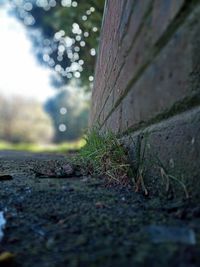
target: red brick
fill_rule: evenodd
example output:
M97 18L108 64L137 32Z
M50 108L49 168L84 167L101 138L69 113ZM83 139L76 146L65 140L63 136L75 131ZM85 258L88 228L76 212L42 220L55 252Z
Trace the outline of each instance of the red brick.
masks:
M107 129L113 130L111 131L116 134L119 133L121 126L121 119L122 105L119 105L117 109L113 112L109 118L107 119L106 124Z
M163 34L172 21L179 13L185 2L184 0L179 0L175 1L169 0L146 0L145 4L140 1L127 0L127 2L110 0L103 27L103 32L99 56L96 69L94 92L93 93L93 105L92 112L96 115L92 115L93 121L99 118L102 123L105 120L115 104L123 100L122 117L122 130L125 130L127 126L132 126L143 121L147 121L166 109L171 107L175 102L179 101L190 94L191 90L191 85L189 81L190 74L194 69L192 61L193 51L192 45L193 39L192 34L197 27L193 22L193 29L189 24L198 19L199 15L194 18L191 17L187 20L190 22L183 25L172 35L171 40L166 40L166 45L159 52L157 49L155 60L155 45L158 40ZM112 125L110 117L107 122L107 125ZM131 4L134 5L133 11L130 11ZM163 10L167 11L163 19ZM124 99L124 93L130 91ZM198 7L195 11L198 13ZM127 14L127 18L123 17Z
M173 37L169 43L155 59L138 81L134 84L129 92L123 100L123 120L122 118L123 123L122 127L124 131L128 127L133 126L150 119L169 108L175 103L192 94L192 88L190 80L190 76L194 68L192 59L193 55L193 34L190 34L190 28L183 26Z

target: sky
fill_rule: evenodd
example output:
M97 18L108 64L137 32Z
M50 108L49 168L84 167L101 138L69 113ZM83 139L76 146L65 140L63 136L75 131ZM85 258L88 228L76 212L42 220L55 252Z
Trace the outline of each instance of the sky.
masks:
M49 78L52 70L39 65L33 53L31 40L29 40L27 36L25 27L16 19L8 15L8 6L4 6L0 8L0 40L1 38L0 47L0 93L7 96L18 95L28 98L33 98L42 102L46 100L51 96L55 94L55 90L51 87Z

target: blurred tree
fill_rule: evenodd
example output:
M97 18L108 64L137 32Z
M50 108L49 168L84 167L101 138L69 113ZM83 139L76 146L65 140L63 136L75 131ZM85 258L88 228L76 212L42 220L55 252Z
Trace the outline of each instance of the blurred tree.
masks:
M48 115L43 109L42 105L38 102L31 100L24 99L19 97L14 97L11 99L7 99L0 96L0 138L6 141L18 143L22 142L29 143L46 143L51 142L54 134L54 131L50 117Z
M68 141L80 139L83 134L83 130L88 126L89 102L85 97L84 94L80 92L80 90L73 88L70 90L63 90L59 92L56 96L50 99L46 102L45 107L46 111L50 114L54 123L55 131L55 135L54 142L62 142L68 140Z
M75 78L79 80L79 85L84 86L88 89L92 85L95 61L98 44L104 4L104 0L90 0L86 1L80 0L33 0L10 0L14 10L18 17L29 29L33 29L29 33L34 43L34 50L38 58L42 63L54 68L57 73L65 84L70 79ZM51 79L53 84L57 84L57 79L55 76Z

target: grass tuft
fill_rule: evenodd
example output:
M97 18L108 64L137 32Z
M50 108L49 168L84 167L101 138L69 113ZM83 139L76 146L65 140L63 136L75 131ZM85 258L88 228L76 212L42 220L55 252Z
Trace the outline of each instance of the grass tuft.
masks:
M103 177L107 178L110 182L114 182L126 185L130 183L131 169L130 162L127 150L112 132L108 132L102 136L96 128L90 130L85 138L86 144L79 152L75 160L81 168L86 170L88 174L94 175L99 177Z
M185 185L181 179L171 174L164 165L156 154L154 154L150 145L148 142L149 134L148 132L142 133L137 137L136 144L131 137L131 144L135 143L134 149L134 155L135 161L131 160L130 152L122 143L115 134L110 131L104 134L100 134L98 126L89 130L85 138L85 146L82 147L72 161L78 168L82 174L105 178L107 179L109 183L117 183L123 185L129 185L133 188L135 192L142 192L146 197L150 194L149 190L145 184L145 181L148 176L150 171L155 168L159 170L159 176L165 186L165 192L168 194L174 186L174 184L178 184L184 192L186 198L189 198L189 194Z

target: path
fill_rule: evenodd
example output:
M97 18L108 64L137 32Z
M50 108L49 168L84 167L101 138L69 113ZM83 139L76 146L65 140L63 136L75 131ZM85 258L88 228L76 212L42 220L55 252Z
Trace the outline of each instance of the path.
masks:
M113 266L117 267L136 266L200 266L200 209L190 202L162 201L151 197L147 198L135 193L131 190L119 188L105 188L101 180L77 178L59 179L46 179L36 178L31 170L37 164L48 166L49 160L65 162L66 158L61 155L35 154L20 152L0 152L0 171L14 176L12 181L0 181L0 211L4 211L7 221L4 238L0 243L0 253L6 250L15 254L14 266L35 267L74 267L78 266L85 267L102 267ZM172 226L182 229L174 234ZM154 225L160 225L160 228L155 228Z

